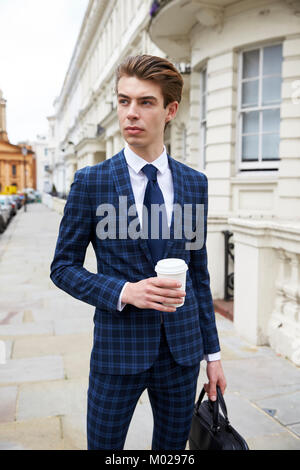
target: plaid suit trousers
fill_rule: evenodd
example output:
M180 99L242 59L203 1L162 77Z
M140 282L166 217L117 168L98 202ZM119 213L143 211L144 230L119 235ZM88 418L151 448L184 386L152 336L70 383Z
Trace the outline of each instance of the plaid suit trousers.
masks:
M190 430L200 365L188 366L181 366L175 362L168 346L164 328L162 324L159 354L154 363L149 369L140 373L127 375L112 375L99 373L91 369L89 378L87 426L88 450L122 450L124 445L129 426L138 400L143 391L147 388L153 415L154 426L152 440L152 450L185 450L188 437Z

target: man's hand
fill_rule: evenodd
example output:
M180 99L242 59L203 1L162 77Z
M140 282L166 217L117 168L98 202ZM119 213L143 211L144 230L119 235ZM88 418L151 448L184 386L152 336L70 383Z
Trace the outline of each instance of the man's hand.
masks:
M152 309L164 312L172 312L176 311L176 307L162 305L162 303L169 304L178 304L182 303L183 297L187 294L183 291L179 289L177 281L170 279L155 277L151 277L134 283L128 283L124 290L121 300L122 302L131 304L142 309Z
M227 385L220 359L216 361L207 362L207 376L209 380L209 384L204 384L204 388L208 396L211 401L216 401L217 395L216 386L218 385L220 388L223 395Z

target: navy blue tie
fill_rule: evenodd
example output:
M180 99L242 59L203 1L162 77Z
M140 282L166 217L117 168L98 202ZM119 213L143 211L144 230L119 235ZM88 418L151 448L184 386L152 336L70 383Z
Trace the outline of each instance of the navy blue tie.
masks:
M152 164L146 164L141 170L146 174L148 181L144 198L144 205L147 209L148 213L148 243L154 264L158 261L163 258L166 243L166 239L162 238L164 231L168 234L168 230L167 217L165 208L162 208L164 213L164 218L161 213L163 212L159 211L159 217L153 216L154 226L151 226L151 204L164 204L164 200L162 192L157 181L157 173L158 169ZM151 234L152 229L154 236L158 234L158 239L152 239ZM159 226L156 225L158 221ZM143 222L143 229L145 224ZM163 232L163 225L165 229ZM144 220L144 213L143 218Z

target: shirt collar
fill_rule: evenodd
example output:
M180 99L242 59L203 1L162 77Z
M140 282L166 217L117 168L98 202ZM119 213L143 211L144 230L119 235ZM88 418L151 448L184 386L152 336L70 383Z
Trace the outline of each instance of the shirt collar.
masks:
M138 174L141 170L148 162L131 150L126 142L124 150L124 153L127 164ZM159 156L151 163L163 174L166 170L168 166L168 158L165 145L164 146L163 151L160 156Z

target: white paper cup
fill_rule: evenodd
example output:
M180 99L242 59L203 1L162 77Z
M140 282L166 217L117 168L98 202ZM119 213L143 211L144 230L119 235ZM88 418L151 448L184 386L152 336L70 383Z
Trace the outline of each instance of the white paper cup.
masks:
M184 260L177 258L167 258L158 261L155 267L156 272L158 277L163 278L173 279L182 283L180 288L174 288L177 290L181 290L185 291L186 279L186 272L188 269L188 267ZM172 304L162 303L163 305L170 306L179 307L184 304L185 297L183 297L183 302L180 304Z

